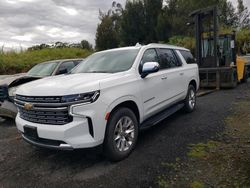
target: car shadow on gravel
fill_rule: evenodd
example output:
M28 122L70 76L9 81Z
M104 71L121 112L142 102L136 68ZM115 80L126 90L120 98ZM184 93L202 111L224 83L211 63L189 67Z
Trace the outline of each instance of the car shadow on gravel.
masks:
M5 119L0 117L0 126L6 126L10 127L11 126L15 126L14 119L9 118L5 118Z

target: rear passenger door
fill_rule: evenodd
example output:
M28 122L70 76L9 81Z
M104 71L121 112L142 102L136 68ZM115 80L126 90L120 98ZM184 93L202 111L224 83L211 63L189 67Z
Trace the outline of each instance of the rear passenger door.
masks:
M186 87L185 84L186 83L185 78L185 74L182 62L179 57L174 50L165 48L158 48L157 51L158 54L160 59L160 66L163 71L166 78L165 80L164 87L165 91L169 92L166 96L166 106L171 104L179 100L185 96Z

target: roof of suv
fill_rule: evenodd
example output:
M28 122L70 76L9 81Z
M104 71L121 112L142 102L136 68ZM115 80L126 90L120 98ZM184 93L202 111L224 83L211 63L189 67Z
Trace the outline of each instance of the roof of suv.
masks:
M159 48L168 48L172 49L181 50L190 51L190 50L183 47L176 46L172 45L165 44L151 43L147 45L142 45L138 44L134 46L123 47L111 49L103 51L98 52L98 53L102 52L113 51L125 50L134 49L138 49L138 50L142 48L143 47Z
M175 46L176 45L162 44L152 43L147 45L145 45L153 48L168 48L180 50L190 51L190 50L183 47Z
M64 59L52 60L40 63L38 64L42 64L51 63L53 62L58 63L68 61L81 61L85 59L81 58L77 58L75 59Z

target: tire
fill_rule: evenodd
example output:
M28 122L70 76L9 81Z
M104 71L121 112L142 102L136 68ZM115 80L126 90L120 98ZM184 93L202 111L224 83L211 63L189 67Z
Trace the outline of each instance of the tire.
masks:
M185 112L190 113L194 111L196 106L196 90L194 86L193 85L189 85L187 95L184 101L184 106L183 108Z
M106 157L111 161L119 161L125 158L132 152L135 147L137 141L138 135L138 121L135 115L132 110L128 109L130 108L121 107L121 108L116 109L111 115L108 121L106 131L104 142L104 152ZM126 133L126 131L128 132L130 133Z

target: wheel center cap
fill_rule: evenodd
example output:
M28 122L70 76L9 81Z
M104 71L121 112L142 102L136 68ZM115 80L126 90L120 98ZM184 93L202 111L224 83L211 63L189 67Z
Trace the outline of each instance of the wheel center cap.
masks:
M120 136L121 135L123 138L125 136L125 132L121 132Z

